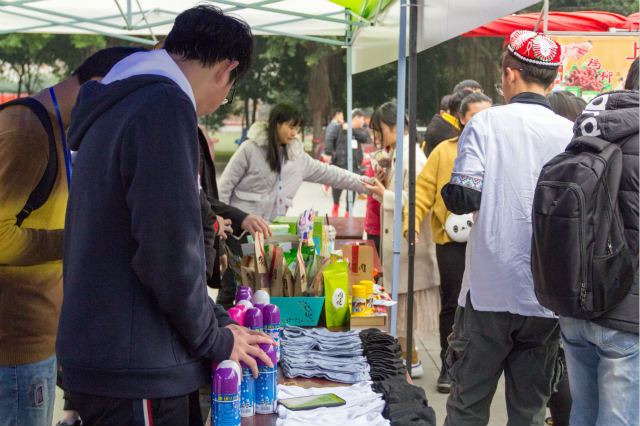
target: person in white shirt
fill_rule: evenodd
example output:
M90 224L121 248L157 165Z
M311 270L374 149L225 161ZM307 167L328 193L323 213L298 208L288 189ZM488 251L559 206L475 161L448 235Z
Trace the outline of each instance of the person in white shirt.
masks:
M451 381L445 425L487 425L491 401L501 374L505 373L506 399L510 425L543 425L545 416L545 406L552 390L559 340L558 321L554 314L540 305L535 297L530 264L532 198L538 176L544 164L565 149L572 137L572 123L552 111L544 93L554 82L561 59L561 48L556 42L543 35L528 31L516 31L511 36L502 60L502 88L507 105L480 111L465 127L458 144L458 152L450 182L441 191L448 210L458 214L475 212L475 223L467 244L465 269L453 331L446 357Z

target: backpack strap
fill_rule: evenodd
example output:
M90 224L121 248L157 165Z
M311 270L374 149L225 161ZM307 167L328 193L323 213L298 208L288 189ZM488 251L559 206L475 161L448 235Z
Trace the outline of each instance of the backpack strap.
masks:
M45 107L38 101L30 97L18 98L6 103L0 105L0 110L13 105L22 105L28 107L37 116L48 136L49 144L49 153L48 162L43 175L37 185L31 193L24 207L16 217L16 225L21 226L22 222L29 216L32 211L37 209L43 205L48 199L56 179L58 164L55 137L50 117Z
M568 146L566 147L566 151L574 152L578 152L587 151L595 153L599 153L603 152L606 148L612 145L612 143L603 139L597 137L591 136L580 136L571 140Z

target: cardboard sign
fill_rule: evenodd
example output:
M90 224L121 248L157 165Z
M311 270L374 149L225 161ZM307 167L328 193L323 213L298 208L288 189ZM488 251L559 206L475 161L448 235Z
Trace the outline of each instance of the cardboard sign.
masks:
M294 281L293 276L289 268L286 265L283 269L282 287L283 297L294 297Z
M352 244L342 246L343 257L348 263L349 287L349 294L351 294L351 288L354 284L358 284L364 280L373 280L373 273L374 257L373 248L367 245L359 245Z

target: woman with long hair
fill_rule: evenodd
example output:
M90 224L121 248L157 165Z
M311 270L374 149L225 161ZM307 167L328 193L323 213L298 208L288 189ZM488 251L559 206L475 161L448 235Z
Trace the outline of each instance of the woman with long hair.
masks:
M221 201L251 214L261 216L268 221L272 221L276 216L285 214L302 182L313 182L360 193L367 193L358 175L313 159L304 151L303 144L299 136L299 130L303 123L302 113L293 105L282 103L271 108L268 122L257 122L252 125L248 133L248 138L232 156L220 179L219 192Z
M381 239L384 287L391 292L393 265L393 229L395 220L402 221L402 211L395 212L396 136L396 125L397 107L395 103L387 102L379 107L372 116L370 126L375 134L375 139L381 141L383 148L391 159L390 166L386 169L379 167L376 174L377 178L374 185L364 184L381 203ZM421 334L438 330L438 314L440 307L438 286L439 280L435 257L435 247L431 240L431 230L426 221L421 224L420 235L424 236L415 246L414 293L414 329ZM397 326L397 334L404 351L408 350L406 344L408 246L406 240L402 239L399 274L399 292ZM402 193L403 207L408 203L408 163L409 149L415 149L416 172L418 175L426 163L426 157L415 141L409 141L406 117L403 147L403 172ZM417 356L417 352L412 347L412 377L419 377L423 371L421 363Z

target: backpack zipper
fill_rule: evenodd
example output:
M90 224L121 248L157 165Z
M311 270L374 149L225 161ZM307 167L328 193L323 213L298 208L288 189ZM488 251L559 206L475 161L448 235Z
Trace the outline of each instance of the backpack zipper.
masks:
M570 182L544 181L539 183L542 185L560 188L567 188L576 194L578 200L580 215L579 237L581 274L579 302L581 310L585 310L587 288L586 283L587 276L586 265L586 248L584 243L585 233L585 221L584 214L585 204L584 195L581 190L579 185Z

